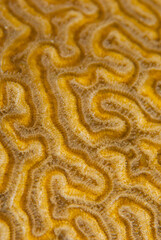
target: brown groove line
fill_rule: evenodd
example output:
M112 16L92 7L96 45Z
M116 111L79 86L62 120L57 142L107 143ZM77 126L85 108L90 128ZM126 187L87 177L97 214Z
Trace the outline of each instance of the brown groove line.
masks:
M120 240L161 239L161 217L160 210L161 192L160 179L161 125L160 111L161 41L160 37L161 7L159 0L141 0L139 4L137 0L76 0L59 1L55 0L1 0L0 5L0 24L1 28L0 43L0 193L0 240L26 240L30 239L55 240L82 240L87 239L98 240Z

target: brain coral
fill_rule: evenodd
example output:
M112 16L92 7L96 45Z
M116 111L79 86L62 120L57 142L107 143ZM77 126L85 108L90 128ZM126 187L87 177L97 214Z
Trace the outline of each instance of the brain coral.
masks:
M0 240L157 240L161 240L161 0L0 0Z

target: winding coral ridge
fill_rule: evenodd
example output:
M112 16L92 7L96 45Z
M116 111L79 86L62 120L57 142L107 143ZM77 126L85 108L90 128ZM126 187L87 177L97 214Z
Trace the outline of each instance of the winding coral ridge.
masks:
M161 240L161 234L161 0L0 0L0 162L0 240L137 240Z

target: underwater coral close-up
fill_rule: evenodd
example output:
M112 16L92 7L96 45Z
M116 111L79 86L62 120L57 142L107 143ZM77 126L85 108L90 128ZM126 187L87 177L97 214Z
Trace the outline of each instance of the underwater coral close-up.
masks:
M161 0L0 0L0 240L161 240Z

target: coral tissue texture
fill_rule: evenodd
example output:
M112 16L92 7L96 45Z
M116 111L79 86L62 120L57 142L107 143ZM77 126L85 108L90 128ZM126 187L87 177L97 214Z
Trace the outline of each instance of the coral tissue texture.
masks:
M161 0L0 0L0 240L161 240Z

